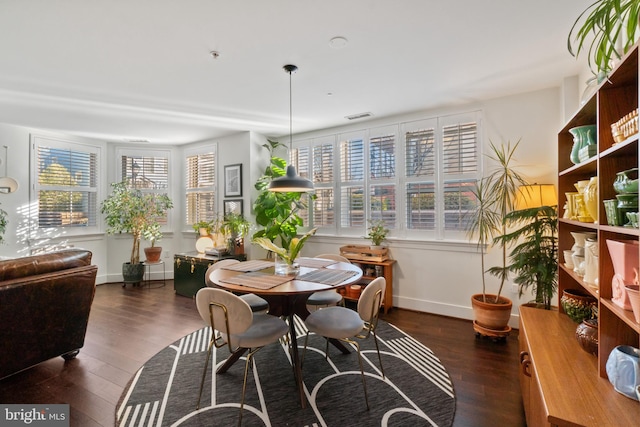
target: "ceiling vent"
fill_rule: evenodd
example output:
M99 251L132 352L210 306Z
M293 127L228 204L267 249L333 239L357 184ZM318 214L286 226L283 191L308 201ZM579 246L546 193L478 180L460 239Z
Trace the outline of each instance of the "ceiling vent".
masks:
M373 116L373 114L369 112L365 112L361 113L347 116L345 118L349 120L355 120Z

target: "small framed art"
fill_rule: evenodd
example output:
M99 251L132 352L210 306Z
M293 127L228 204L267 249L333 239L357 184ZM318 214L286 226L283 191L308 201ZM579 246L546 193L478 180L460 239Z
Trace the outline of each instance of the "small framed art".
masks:
M242 197L242 164L235 164L233 165L226 165L224 168L224 197Z
M229 214L234 213L232 214L243 215L243 200L241 199L236 199L232 200L224 200L224 213L225 217Z

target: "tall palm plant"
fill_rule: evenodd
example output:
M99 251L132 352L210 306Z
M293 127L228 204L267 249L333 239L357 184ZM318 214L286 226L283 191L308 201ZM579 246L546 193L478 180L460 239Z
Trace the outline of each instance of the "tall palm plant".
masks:
M477 237L479 246L481 250L482 279L483 287L483 301L487 301L486 295L485 272L489 272L500 280L500 284L496 297L496 303L499 299L504 285L508 278L509 271L508 264L508 248L504 242L496 239L496 237L507 233L507 225L505 218L509 212L514 210L516 197L520 186L528 183L512 166L515 152L521 140L512 145L510 142L498 146L490 142L491 153L487 156L496 166L489 174L477 182L473 192L477 200L477 208L471 212L467 228L467 235L471 238ZM484 257L484 247L490 244L496 244L500 246L502 259L501 265L485 270Z

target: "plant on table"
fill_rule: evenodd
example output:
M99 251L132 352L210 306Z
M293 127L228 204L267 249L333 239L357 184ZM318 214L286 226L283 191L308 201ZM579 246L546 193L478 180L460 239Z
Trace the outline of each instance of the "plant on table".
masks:
M277 246L272 241L265 237L253 237L252 243L259 245L266 250L274 253L277 255L289 265L293 264L303 247L307 239L317 231L316 227L299 238L295 237L291 240L288 249Z
M371 241L373 246L380 246L382 242L386 239L387 233L388 235L390 229L386 228L384 220L380 219L372 219L368 221L370 225L368 229L368 233L366 237Z

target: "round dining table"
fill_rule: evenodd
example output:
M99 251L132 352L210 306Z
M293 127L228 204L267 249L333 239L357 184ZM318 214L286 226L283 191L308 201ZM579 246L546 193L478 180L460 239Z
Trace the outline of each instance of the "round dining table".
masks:
M300 395L301 406L305 408L305 400L304 393L294 320L294 316L298 316L304 321L310 313L307 308L306 301L311 293L333 289L336 290L358 282L362 277L363 273L360 267L351 263L339 262L333 262L321 267L305 267L305 262L301 261L300 272L287 281L267 289L259 287L229 283L224 280L248 273L241 271L237 271L239 264L234 264L231 269L221 268L213 270L205 279L207 285L222 288L237 293L253 293L265 299L269 304L269 314L280 317L286 317L289 323L293 371ZM303 275L320 269L341 270L350 271L354 274L337 284L325 284L300 279ZM216 373L223 373L239 359L248 349L238 349L217 369ZM269 266L265 263L266 268L250 273L275 276L273 263ZM350 352L340 341L330 340L332 344L345 354ZM323 263L317 258L308 258L308 265Z

